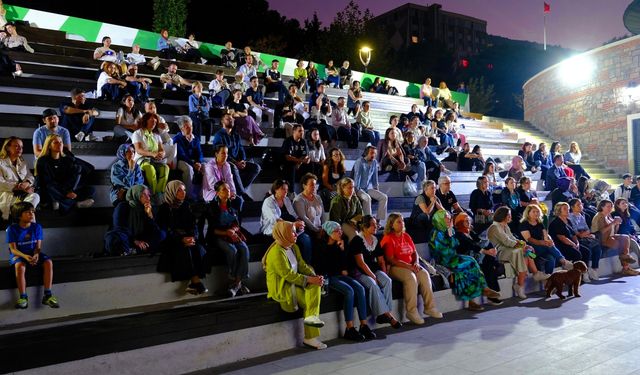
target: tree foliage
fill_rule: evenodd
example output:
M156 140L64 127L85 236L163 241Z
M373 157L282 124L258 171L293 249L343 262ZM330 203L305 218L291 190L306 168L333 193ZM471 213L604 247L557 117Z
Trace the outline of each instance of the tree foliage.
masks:
M471 106L471 112L486 114L492 112L495 106L495 98L494 85L490 84L486 86L484 77L476 78L474 77L469 79L468 86L468 90L471 100L470 104Z
M163 29L168 29L169 35L176 36L186 36L186 24L188 13L188 7L189 0L154 0L153 9L153 31L159 32Z

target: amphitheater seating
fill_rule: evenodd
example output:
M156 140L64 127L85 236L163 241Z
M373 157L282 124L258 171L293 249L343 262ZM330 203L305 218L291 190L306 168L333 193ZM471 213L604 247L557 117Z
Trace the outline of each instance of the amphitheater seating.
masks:
M29 310L17 312L12 309L15 297L15 279L6 259L7 252L0 252L0 323L0 350L11 358L1 369L9 372L165 344L175 345L186 340L219 335L221 341L225 334L264 327L296 327L300 315L283 313L276 304L266 300L263 270L259 262L265 248L264 244L251 243L250 288L256 293L249 297L233 300L221 300L219 296L199 298L185 296L180 283L171 283L167 276L156 272L157 257L146 255L116 258L92 258L101 251L103 235L111 221L112 209L108 199L110 163L114 162L117 145L106 142L74 142L72 148L77 155L95 165L97 170L90 179L97 189L96 206L63 217L46 210L39 211L36 216L45 229L46 252L54 257L55 265L54 287L61 300L62 309L51 309L33 305ZM73 87L95 90L95 76L99 63L91 59L91 54L98 44L69 40L63 32L24 27L20 33L28 38L36 53L10 53L23 66L24 74L20 79L0 78L0 138L16 135L25 140L25 158L32 162L31 138L43 109L58 106ZM500 123L464 118L465 132L470 143L482 145L485 155L507 159L516 154L523 139L519 132L508 130ZM365 100L371 101L373 117L378 130L385 130L390 114L406 113L416 99L364 93ZM256 202L246 203L243 213L247 227L255 228L260 214L261 199L278 172L265 167L262 174L249 190ZM323 319L329 323L322 335L338 337L341 303L335 295L331 295L322 302ZM400 182L384 181L380 188L390 196L389 210L409 213L415 198L403 196ZM453 188L462 204L466 204L480 172L452 172ZM89 103L102 111L94 126L96 133L103 136L111 133L116 107L111 103L89 99ZM201 80L206 87L216 67L179 62L179 72L184 78ZM172 126L172 132L177 131L173 116L185 114L189 111L185 101L165 100L157 110ZM261 332L260 355L292 347L296 337L273 338ZM434 282L439 308L445 312L460 309L461 304L435 277ZM258 159L266 152L279 150L282 139L268 137L256 147L247 148L248 157ZM220 256L207 280L210 291L219 290L224 283L224 261ZM31 272L28 276L29 293L33 302L38 300L41 282L40 275ZM26 361L22 355L33 342L42 343L41 352L57 355L41 355ZM361 142L358 149L343 148L348 160L346 164L349 171L366 144ZM161 72L145 66L138 73L150 77L156 82ZM244 351L217 358L219 364L239 360ZM334 99L346 95L346 90L328 89L328 95ZM511 296L510 279L501 281L505 297ZM428 257L428 249L423 239L417 246L423 256ZM402 292L396 286L394 297L397 312ZM608 258L606 270L615 270L617 259ZM205 156L212 156L212 146L203 145ZM531 282L528 290L539 290L540 286ZM129 47L111 46L115 50L129 51ZM156 56L156 51L143 51L147 57ZM224 69L230 81L235 71ZM159 87L153 87L152 96L159 96ZM273 129L265 129L269 136Z

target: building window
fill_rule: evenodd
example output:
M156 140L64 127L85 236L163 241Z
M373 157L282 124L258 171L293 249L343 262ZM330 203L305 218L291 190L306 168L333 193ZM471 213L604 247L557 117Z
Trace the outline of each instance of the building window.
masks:
M413 44L417 44L419 41L419 40L418 36L414 35L411 37L411 41Z

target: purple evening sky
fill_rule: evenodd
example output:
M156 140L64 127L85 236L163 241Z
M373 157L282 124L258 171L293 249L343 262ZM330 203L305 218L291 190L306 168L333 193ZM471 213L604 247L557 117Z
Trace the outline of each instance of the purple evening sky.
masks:
M551 13L547 15L547 44L559 45L569 48L584 50L599 46L614 37L623 35L627 33L622 21L623 12L633 0L550 0ZM487 21L487 30L489 34L507 37L513 39L543 42L543 1L531 0L443 0L439 2L427 2L417 0L413 3L424 5L436 3L442 4L444 10L476 17ZM289 0L268 0L271 8L277 10L283 15L289 18L297 18L302 22L316 11L324 26L328 26L337 12L348 4L348 0L296 1ZM363 8L369 8L374 15L378 15L396 7L405 4L406 0L355 0Z

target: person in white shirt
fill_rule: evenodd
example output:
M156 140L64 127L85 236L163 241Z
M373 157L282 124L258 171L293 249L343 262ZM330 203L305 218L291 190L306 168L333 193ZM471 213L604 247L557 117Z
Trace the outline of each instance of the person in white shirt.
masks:
M209 86L209 92L211 99L212 103L219 108L224 108L231 94L230 86L229 85L224 77L224 73L222 69L218 69L215 74L215 79L211 80Z
M251 78L253 77L257 77L257 71L255 65L253 65L253 56L251 55L247 55L245 59L246 63L239 68L238 73L242 73L244 82L248 84Z
M95 49L93 56L94 60L105 61L116 63L120 63L122 58L119 59L115 51L110 48L111 42L111 38L108 36L104 36L102 39L103 46Z
M338 97L337 107L333 111L333 120L332 125L336 128L338 140L346 142L349 148L357 148L359 140L359 132L358 128L350 123L347 114L348 110L345 105L345 97Z
M421 97L424 101L425 108L427 106L431 106L436 107L437 105L437 98L435 98L431 84L431 79L427 77L424 83L421 87Z
M96 98L106 97L110 99L114 102L118 102L127 86L126 81L116 78L116 66L114 63L106 61L102 63L102 72L99 76L97 81Z
M127 64L132 65L130 64L139 65L143 65L147 64L145 55L140 53L140 48L139 44L134 44L132 47L132 52L128 53L125 60ZM156 71L160 65L159 57L155 56L149 61L148 65L152 67Z

